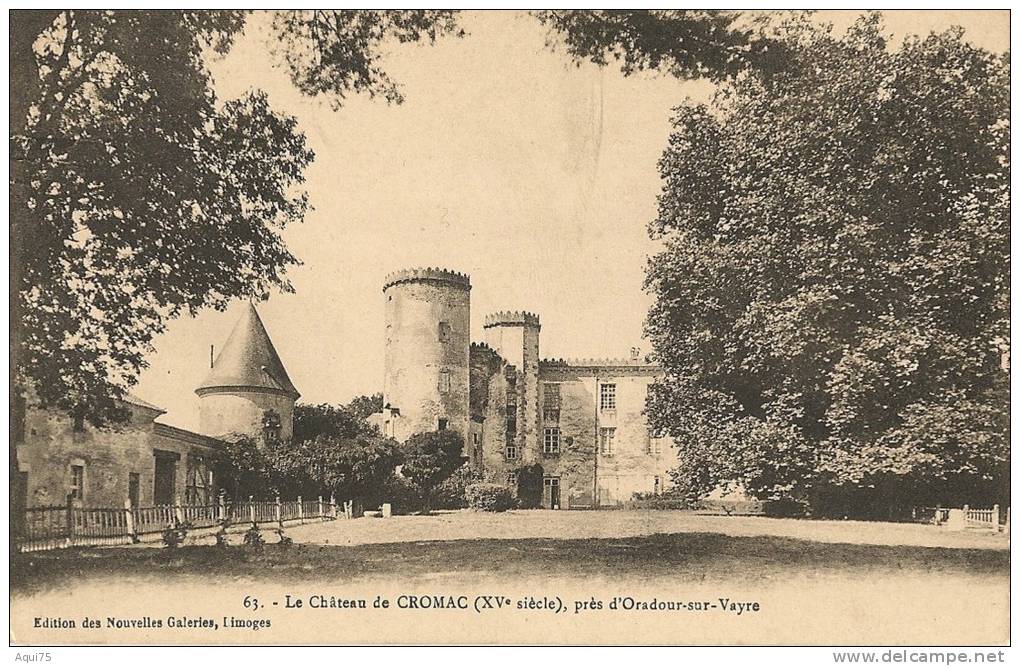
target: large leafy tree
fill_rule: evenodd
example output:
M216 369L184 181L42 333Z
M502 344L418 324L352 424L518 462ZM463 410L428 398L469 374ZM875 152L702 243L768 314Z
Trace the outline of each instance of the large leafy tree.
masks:
M868 15L839 38L827 27L793 19L776 28L788 58L786 70L766 76L752 70L721 86L712 106L681 106L676 112L673 132L659 165L664 184L651 234L665 246L648 264L647 286L655 298L646 327L666 374L650 398L650 417L660 432L675 437L681 450L676 479L690 494L702 494L719 482L738 481L758 497L792 497L813 501L818 510L878 513L910 501L975 500L999 491L1008 459L1008 385L1000 360L1009 336L1009 138L1008 59L968 45L959 29L907 40L895 51L887 45L878 15Z
M326 496L335 495L337 499L377 499L384 485L392 476L401 459L401 450L396 441L377 434L366 433L343 439L322 435L301 442L281 443L266 453L278 478L280 491L309 496L316 494Z
M624 76L646 70L658 71L684 79L706 78L718 81L732 76L749 67L765 71L781 66L783 50L780 43L769 37L762 21L735 11L681 10L543 10L534 12L539 21L551 29L551 46L562 46L577 62L588 61L602 66L617 61Z
M174 316L206 307L223 308L232 297L263 297L272 289L289 289L285 270L297 261L282 242L281 229L303 217L308 205L302 186L304 169L313 157L293 119L273 112L260 91L224 103L214 97L205 63L209 53L226 51L245 22L245 11L99 11L74 9L10 11L10 368L11 402L9 451L12 507L19 500L17 446L23 439L25 392L31 390L43 404L70 412L77 426L124 417L119 400L134 382L155 337ZM378 66L380 44L392 36L402 41L432 39L455 28L449 11L290 12L286 21L277 21L277 40L288 45L287 67L302 91L331 97L338 104L349 92L383 93L388 100L399 101L399 91ZM333 27L328 33L306 28L323 19ZM319 82L314 91L300 82L307 72Z
M224 103L214 96L205 62L210 52L225 52L245 23L244 11L139 11L41 10L11 12L11 138L12 380L29 382L42 401L98 423L117 416L116 401L134 381L155 336L170 318L207 307L222 308L235 297L262 297L274 289L289 289L285 271L296 262L279 235L285 225L302 219L309 205L301 188L304 169L313 157L293 119L273 112L260 91ZM366 92L399 102L399 91L377 64L380 44L390 37L403 41L432 38L455 29L450 12L411 11L317 12L278 12L275 42L287 46L279 62L304 92L329 96L338 104L348 93Z
M278 491L290 495L334 495L342 499L375 500L400 463L400 447L394 440L381 436L377 428L365 419L375 411L376 402L381 409L381 396L357 396L349 404L341 406L325 404L300 404L295 407L293 439L288 442L281 442L264 450L268 469Z
M379 430L365 419L377 410L368 411L372 398L367 396L358 396L347 405L342 406L326 404L299 404L294 407L294 430L293 441L300 442L311 440L321 436L339 440L354 438L360 435L374 434Z

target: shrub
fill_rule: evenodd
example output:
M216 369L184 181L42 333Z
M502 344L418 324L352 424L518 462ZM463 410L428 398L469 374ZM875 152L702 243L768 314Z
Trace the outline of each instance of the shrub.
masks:
M632 496L632 505L636 508L660 510L694 510L702 508L702 502L699 500L693 500L689 497L682 494L676 493L656 494L648 492L635 492Z
M278 543L281 548L287 549L293 545L293 539L284 533L283 529L278 528L274 531L276 531L278 538Z
M265 542L263 537L256 523L252 523L251 527L245 532L244 539L244 545L251 550L255 552L262 552Z
M802 517L807 514L807 507L805 503L792 498L782 498L780 499L767 501L763 503L763 509L764 515L771 517Z
M470 466L463 466L456 471L437 488L434 497L434 507L441 509L462 509L469 506L467 499L466 491L469 486L483 481L482 474Z
M419 492L408 480L401 476L393 475L384 483L380 492L381 502L389 502L395 515L407 515L421 510L423 505Z
M460 434L452 430L419 433L409 438L403 445L403 463L400 473L417 489L423 504L422 513L428 513L432 506L435 492L438 486L450 477L467 459L462 455L464 443Z
M465 493L468 505L472 508L484 511L497 512L505 511L513 507L514 499L511 493L505 486L488 483L478 483L467 486Z
M175 523L167 526L162 533L162 538L165 548L174 549L183 543L187 535L187 531L192 526L188 523Z

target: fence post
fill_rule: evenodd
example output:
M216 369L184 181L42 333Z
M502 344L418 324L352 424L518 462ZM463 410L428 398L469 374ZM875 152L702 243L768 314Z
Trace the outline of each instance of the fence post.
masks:
M221 490L218 497L218 513L219 511L218 520L223 521L227 518L226 507L226 498L225 491Z
M323 499L320 494L318 497L318 513L317 517L321 519L324 518L323 505Z
M298 494L297 498L297 502L298 518L299 523L303 522L303 503L302 496Z
M133 512L133 508L130 497L125 500L125 511L127 535L130 537L132 543L137 543L138 539Z
M183 524L184 522L183 511L179 495L175 493L174 500L174 518L177 525Z
M1011 511L1011 507L1007 507L1006 516L1006 520L1004 528L1004 532L1006 535L1010 535L1010 525Z
M992 508L992 522L991 526L994 531L998 532L999 528L999 523L1000 509L998 504L994 504Z
M331 494L330 499L330 515L332 519L337 519L337 508L336 504L335 495Z
M74 508L74 497L72 493L68 493L66 500L66 517L67 539L67 546L72 546L74 541L74 518L73 514Z
M275 499L275 516L278 523L281 528L283 527L283 523L281 502L279 494L276 494Z
M249 513L250 521L253 525L257 525L255 505L253 499L253 495L249 495Z

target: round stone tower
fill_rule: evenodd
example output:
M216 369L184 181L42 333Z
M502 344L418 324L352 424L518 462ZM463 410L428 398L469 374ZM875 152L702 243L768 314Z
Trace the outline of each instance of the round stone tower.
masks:
M299 394L290 379L253 304L249 303L212 365L209 374L196 390L200 398L200 428L203 434L228 439L244 436L253 438L261 445L275 439L286 440L292 438L294 405Z
M386 330L385 334L384 409L385 433L403 442L415 433L445 429L457 430L467 442L469 417L470 296L470 279L468 275L439 268L404 269L387 276L384 287Z

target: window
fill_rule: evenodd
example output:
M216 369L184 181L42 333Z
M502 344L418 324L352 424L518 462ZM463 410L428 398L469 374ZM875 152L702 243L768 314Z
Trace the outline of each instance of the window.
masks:
M600 387L600 410L615 410L617 406L616 401L616 384L602 384Z
M543 449L543 453L548 454L560 454L560 429L557 427L546 427L544 430Z
M438 430L443 431L447 429L448 425L448 418L438 418Z
M661 440L653 437L649 437L647 447L647 453L650 455L657 455L661 454L662 450L662 444Z
M507 475L507 485L516 490L518 483L518 476L516 471L510 471Z
M445 369L440 372L439 377L439 392L443 394L449 393L450 389L450 371Z
M506 410L507 414L515 413L517 408L517 381L516 370L514 366L507 366L505 373L507 383L506 390Z
M614 452L615 436L616 428L612 427L607 427L605 428L600 428L599 439L600 449L600 453L605 456L612 456Z
M71 465L70 470L71 474L70 483L70 494L73 500L84 500L84 477L85 469L83 465Z
M543 389L543 405L544 409L548 409L559 410L561 405L560 384L556 383L545 383Z
M653 489L653 494L657 495L661 494L662 485L661 484L661 477L657 475L654 476Z
M281 430L281 420L279 414L273 410L268 410L264 412L263 421L263 431L264 441L267 445L279 442Z
M560 393L560 384L556 383L545 383L543 386L543 421L549 423L555 424L559 422L561 402Z
M438 337L439 341L444 343L450 341L451 337L451 327L449 323L444 321L440 321L438 325Z
M509 461L518 459L518 447L514 444L508 444L505 449L505 458Z

